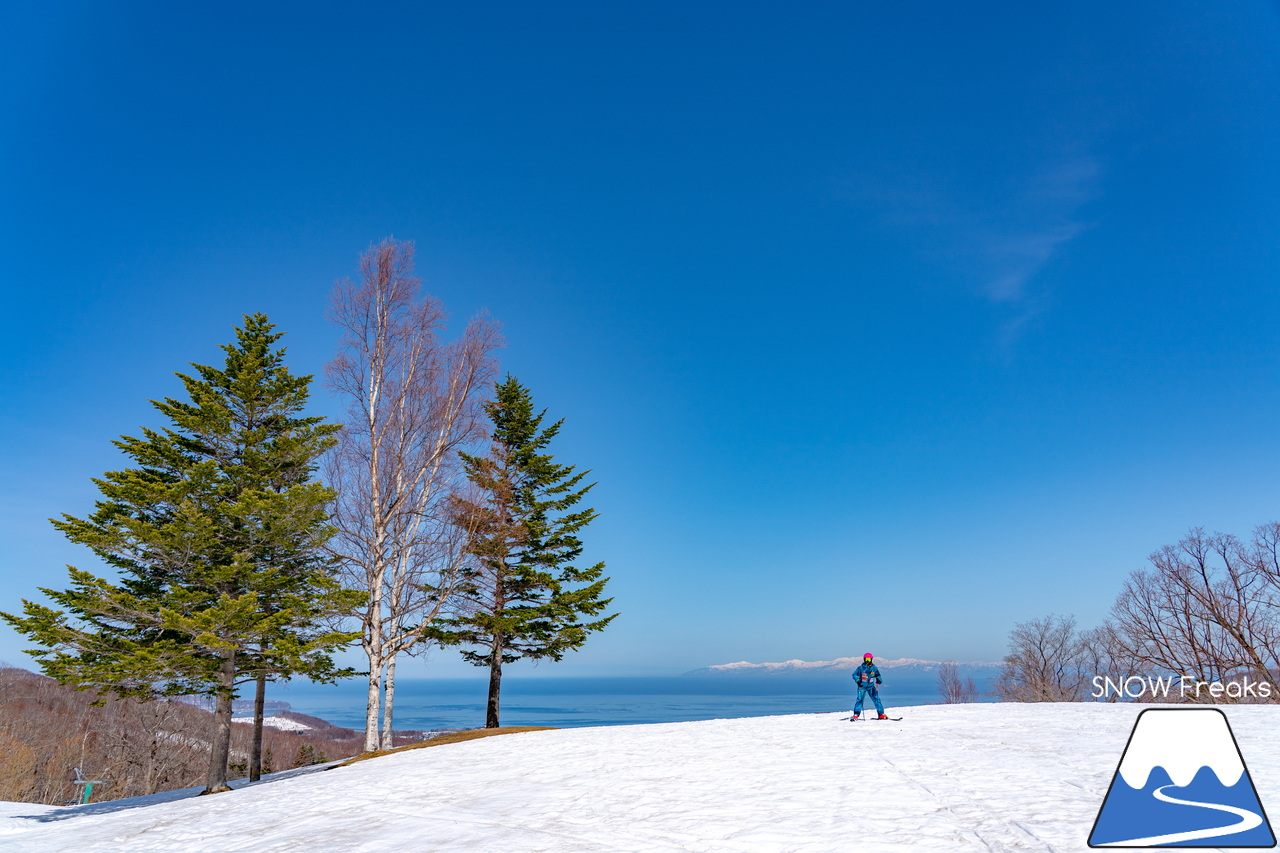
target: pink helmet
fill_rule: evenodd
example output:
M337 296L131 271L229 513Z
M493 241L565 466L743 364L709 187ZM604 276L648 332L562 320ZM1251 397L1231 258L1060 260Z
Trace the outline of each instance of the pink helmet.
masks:
M871 659L874 657L872 653L867 653L862 657L865 659Z

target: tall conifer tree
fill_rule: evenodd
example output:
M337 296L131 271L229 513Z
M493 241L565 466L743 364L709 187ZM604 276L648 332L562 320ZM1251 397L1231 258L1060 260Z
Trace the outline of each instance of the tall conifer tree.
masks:
M613 599L601 597L608 578L603 577L604 562L582 569L572 565L584 548L577 534L598 515L594 509L573 509L595 484L581 485L589 471L575 472L574 466L557 464L545 449L562 428L563 420L542 428L545 412L535 413L529 390L511 376L496 384L496 399L485 406L493 427L490 453L484 457L460 454L475 495L455 499L457 522L468 529L475 564L461 594L462 603L454 617L439 621L432 639L480 647L461 651L465 659L490 671L486 727L499 727L502 665L524 658L561 660L565 652L582 647L589 633L604 629L618 614L597 618Z
M72 541L87 546L119 573L118 584L70 567L71 590L42 590L61 611L24 600L24 616L0 615L44 648L32 650L45 673L65 683L143 699L196 694L214 698L216 724L206 794L226 790L232 703L238 682L300 673L324 681L339 675L329 655L354 637L325 628L325 617L359 602L362 594L341 589L321 548L333 534L325 510L335 493L312 478L316 458L332 445L336 427L314 417L299 417L308 397L309 376L293 376L283 362L284 349L273 347L281 336L263 314L247 315L221 369L194 364L196 376L180 375L191 402L168 399L153 404L172 426L114 442L138 467L108 473L95 482L104 497L86 520L66 515L52 523Z

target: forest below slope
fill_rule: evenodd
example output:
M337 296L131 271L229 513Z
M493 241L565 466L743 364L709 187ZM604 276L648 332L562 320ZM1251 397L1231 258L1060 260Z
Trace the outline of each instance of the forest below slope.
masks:
M209 711L181 701L141 701L111 697L96 707L94 691L77 691L44 676L14 667L0 667L0 796L0 800L62 805L79 801L82 789L74 784L77 767L85 778L103 782L93 787L93 801L119 799L202 785L208 772L209 753L215 718ZM263 738L263 773L268 773L349 757L361 752L364 734L304 715L288 712L277 715L307 727L304 731L284 731L264 725ZM245 775L252 725L233 725L230 766L232 778ZM397 732L397 744L423 739L422 732Z

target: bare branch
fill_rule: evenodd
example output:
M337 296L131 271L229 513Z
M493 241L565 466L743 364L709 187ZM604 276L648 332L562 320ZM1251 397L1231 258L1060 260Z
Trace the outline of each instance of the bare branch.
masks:
M330 319L344 330L339 352L325 369L329 386L348 400L348 421L325 467L326 480L340 493L331 516L339 532L330 545L351 582L370 592L366 607L358 616L364 631L362 646L368 658L370 677L366 721L366 750L389 747L396 656L419 648L425 628L449 602L465 562L464 539L448 520L448 502L459 480L456 451L482 438L482 400L497 371L495 352L503 343L498 325L484 314L472 319L453 342L442 340L447 315L440 301L420 292L420 280L413 275L414 244L388 238L360 256L361 282L341 281L334 289ZM383 688L387 696L382 738L378 738L378 713Z

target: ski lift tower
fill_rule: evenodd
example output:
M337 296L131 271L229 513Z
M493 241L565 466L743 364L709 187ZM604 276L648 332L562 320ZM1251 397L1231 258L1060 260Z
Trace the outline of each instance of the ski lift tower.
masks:
M99 784L107 784L102 780L88 780L84 778L80 767L75 767L75 778L72 780L74 785L83 787L80 804L88 804L91 798L93 786Z

